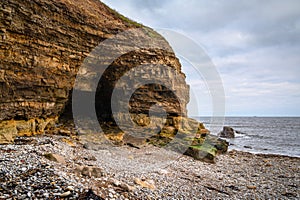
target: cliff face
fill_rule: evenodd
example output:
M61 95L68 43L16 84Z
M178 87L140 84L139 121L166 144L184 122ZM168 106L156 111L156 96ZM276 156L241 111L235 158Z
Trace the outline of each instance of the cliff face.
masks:
M124 31L142 27L142 33L133 34L131 39L151 43L150 49L139 49L129 52L125 48L116 46L106 47L123 54L112 62L97 86L97 91L90 90L88 85L80 86L74 89L84 92L88 96L90 92L96 92L96 103L97 115L102 121L111 120L112 112L110 108L113 90L118 90L120 95L125 94L129 86L116 85L117 81L128 71L142 64L148 63L150 67L159 64L167 66L177 71L180 76L174 77L172 73L164 74L154 70L147 71L143 74L138 74L134 76L152 79L145 74L160 75L161 79L172 80L172 88L166 88L160 85L148 84L138 88L130 100L128 108L130 113L147 115L151 106L158 102L164 107L169 116L186 116L186 105L189 100L189 91L180 68L180 63L166 41L150 29L129 20L113 11L97 0L1 0L0 5L0 108L0 136L5 138L9 135L29 135L41 133L47 128L51 128L60 115L64 112L67 104L71 104L71 94L77 73L82 64L94 48L106 39ZM89 73L81 76L87 80L92 77ZM154 49L156 43L159 47L164 46L166 50ZM95 70L96 73L104 69L98 66ZM177 97L172 91L178 91ZM9 143L13 138L6 138ZM131 75L131 79L136 78Z

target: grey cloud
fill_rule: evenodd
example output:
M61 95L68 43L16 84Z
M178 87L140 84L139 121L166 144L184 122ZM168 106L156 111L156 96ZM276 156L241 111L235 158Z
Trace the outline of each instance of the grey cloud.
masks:
M208 54L216 64L224 81L224 85L228 98L228 106L231 113L241 114L254 113L260 114L267 113L272 114L272 108L277 107L277 114L289 113L293 115L300 115L300 78L300 0L250 0L217 0L213 1L207 0L136 0L119 1L115 0L103 0L108 4L130 18L149 26L176 30L190 37L205 48ZM256 96L248 96L252 94L256 93ZM190 81L197 83L194 79Z
M180 29L186 32L194 32L200 36L205 35L210 35L221 30L238 30L249 35L251 38L247 41L250 45L261 46L278 44L288 42L295 44L295 42L299 43L299 24L300 14L299 10L300 6L300 1L294 0L282 1L278 0L266 1L262 1L254 0L250 1L244 0L222 1L192 0L188 1L176 0L161 1L157 0L129 0L127 1L114 1L106 2L111 4L126 15L153 27Z

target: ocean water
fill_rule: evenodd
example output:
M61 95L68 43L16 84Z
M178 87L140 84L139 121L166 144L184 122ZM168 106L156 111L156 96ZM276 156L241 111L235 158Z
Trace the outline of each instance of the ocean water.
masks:
M211 130L214 130L212 134L217 134L221 130L223 126L231 126L234 130L242 132L236 135L235 139L225 139L231 144L229 148L230 149L245 151L253 153L273 154L286 155L296 157L300 157L300 117L225 117L224 124L213 124L211 118L207 117L193 117L196 119L204 123L207 128Z

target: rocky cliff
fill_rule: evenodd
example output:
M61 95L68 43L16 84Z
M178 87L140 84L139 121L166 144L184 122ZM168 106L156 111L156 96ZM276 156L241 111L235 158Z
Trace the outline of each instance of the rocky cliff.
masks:
M29 136L47 131L53 132L58 131L63 132L62 128L57 128L58 119L67 118L69 123L74 118L77 130L74 134L83 133L85 140L95 142L95 134L89 140L89 132L104 131L105 137L122 144L129 144L135 146L145 142L190 155L197 159L205 159L213 163L216 153L226 151L228 143L211 136L206 137L209 132L203 125L194 120L186 118L187 114L186 106L189 101L189 87L185 81L185 76L181 69L181 64L167 41L152 29L132 21L112 10L97 0L1 0L0 5L0 110L0 144L10 143L18 136Z
M173 74L162 74L160 78L174 81L172 90L180 91L181 104L172 92L160 85L151 84L145 85L137 89L130 101L129 108L131 113L147 114L150 107L158 101L162 101L162 105L170 116L186 116L186 105L189 100L188 87L180 70L180 63L166 41L152 30L130 20L110 9L98 0L1 0L0 5L0 38L1 42L0 53L0 132L2 136L11 134L16 135L30 135L43 132L45 128L53 126L58 118L66 109L66 105L71 103L71 94L76 76L81 65L95 47L108 38L124 31L139 28L145 30L138 34L133 34L131 40L137 40L141 43L147 41L153 49L139 49L129 52L125 52L127 44L120 47L115 45L107 48L113 48L122 55L112 62L97 86L96 104L97 114L101 121L110 120L111 116L110 103L113 90L125 92L127 86L120 86L116 89L116 82L125 73L137 66L147 63L151 65L162 64L175 69L183 78L169 77ZM88 96L91 91L85 87L75 88L87 93L83 96ZM156 44L158 47L165 46L168 50L155 49ZM91 75L87 73L83 77L89 80ZM101 66L95 72L102 71ZM159 73L157 70L149 73ZM142 73L135 76L143 76Z

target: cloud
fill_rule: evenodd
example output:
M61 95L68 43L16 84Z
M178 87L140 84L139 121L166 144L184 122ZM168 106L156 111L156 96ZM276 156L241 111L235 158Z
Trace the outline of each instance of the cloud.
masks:
M217 1L199 0L129 0L125 1L103 0L109 5L129 17L148 26L160 28L168 28L182 33L196 41L206 52L215 64L223 80L226 95L228 110L227 115L300 115L300 79L300 0L267 0L263 1L259 0L221 0ZM188 80L193 87L196 94L200 91L201 82L190 71L185 69L188 76Z

